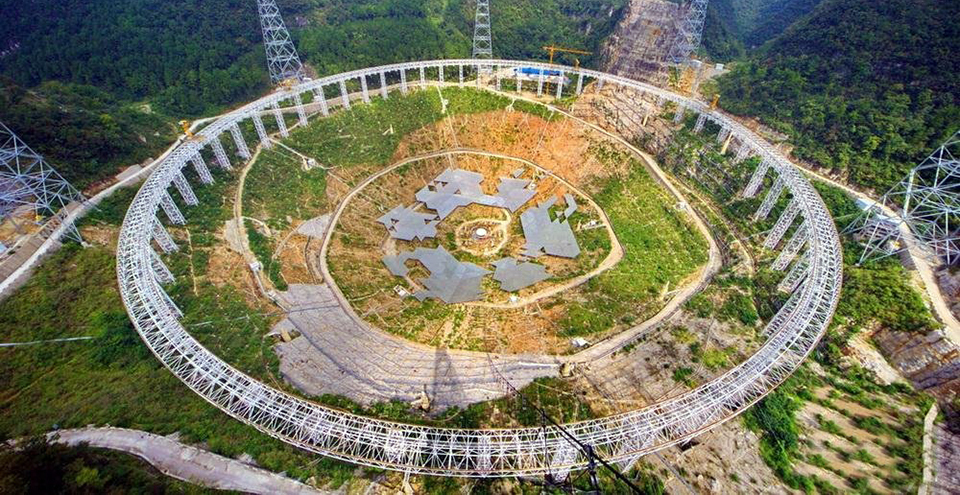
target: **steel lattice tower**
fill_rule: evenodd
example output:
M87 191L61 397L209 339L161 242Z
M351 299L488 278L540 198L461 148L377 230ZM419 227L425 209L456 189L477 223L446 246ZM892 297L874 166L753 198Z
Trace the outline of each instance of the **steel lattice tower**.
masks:
M289 33L286 28L275 0L257 0L259 14L263 35L268 66L272 82L276 84L289 79L295 79L300 82L304 77L303 66Z
M477 0L473 46L472 58L484 59L488 59L492 58L492 42L490 16L489 4L489 0Z
M701 41L705 19L708 0L691 0L686 9L678 20L677 25L677 36L676 41L672 46L669 58L674 64L682 64L687 62L690 58L699 48Z
M0 221L24 207L29 207L39 216L59 216L65 218L67 205L85 202L84 196L65 179L38 154L31 149L4 124L0 122ZM65 231L66 235L81 241L78 231L71 225Z
M889 256L909 247L915 242L949 265L960 261L960 157L960 130L910 172L901 182L889 190L878 202L871 205L844 231L855 236L865 247L859 262Z

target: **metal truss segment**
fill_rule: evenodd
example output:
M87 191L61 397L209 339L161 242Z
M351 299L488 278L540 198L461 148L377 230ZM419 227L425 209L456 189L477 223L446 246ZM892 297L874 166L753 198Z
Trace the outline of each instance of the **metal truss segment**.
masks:
M186 221L170 194L164 189L160 197L160 204L170 222L177 225L184 225Z
M693 133L698 133L702 131L706 121L706 114L699 114L693 129Z
M954 135L908 173L906 177L888 191L875 203L868 206L845 230L859 240L865 247L859 263L894 254L913 245L922 247L911 252L915 255L924 256L928 254L947 265L952 265L960 261L960 231L957 220L960 202L960 129Z
M186 178L182 173L178 173L174 177L173 183L183 199L188 206L196 206L199 202Z
M259 113L253 113L252 118L256 131L261 142L261 146L266 149L270 149L273 145L268 134L267 133L264 125Z
M175 279L172 273L156 252L151 250L152 255L151 258L151 264L154 275L159 283L164 284L174 283Z
M793 223L800 212L799 201L794 197L790 202L785 210L781 215L765 241L763 246L769 249L774 249L779 243L782 237Z
M216 164L223 170L232 170L232 166L222 143L218 136L218 138L211 141L213 151ZM212 176L209 176L209 171L204 163L202 155L198 152L193 162L201 179L204 184L208 184L213 182ZM197 169L198 164L202 169L206 169L206 174L203 174L198 167Z
M472 56L476 59L488 59L492 58L492 42L490 13L489 0L476 0L476 7Z
M238 156L244 159L251 159L251 154L238 124L235 123L229 128L232 135Z
M166 253L172 253L178 251L178 247L172 237L159 220L154 217L152 236L162 250Z
M284 138L289 137L289 131L284 118L283 112L280 108L278 102L275 102L272 107L274 116L279 130L280 135Z
M797 287L809 273L810 267L810 260L808 256L804 254L797 262L778 285L778 291L788 293L795 291Z
M778 177L771 188L766 195L760 207L754 215L754 221L758 221L766 219L772 209L776 204L780 197L785 187L785 183L782 179Z
M756 195L762 185L767 174L771 167L769 162L763 161L754 171L748 184L741 196L744 198L751 198Z
M72 217L68 211L68 206L77 206L86 201L83 195L64 178L40 155L34 151L4 124L0 122L0 221L9 219L19 230L14 213L23 208L28 208L37 217L50 217L38 235L51 235L68 237L82 242L79 232L73 225Z
M270 76L273 83L277 84L286 80L293 79L298 82L303 80L304 76L303 66L295 47L282 19L279 9L275 0L257 0L259 15Z
M776 271L782 271L786 269L806 242L808 233L805 222L794 232L794 233L784 249L780 253L773 263L771 268Z
M305 126L308 125L308 118L304 106L302 98L299 93L294 93L293 99L294 103L297 113L298 117L298 121L301 126Z

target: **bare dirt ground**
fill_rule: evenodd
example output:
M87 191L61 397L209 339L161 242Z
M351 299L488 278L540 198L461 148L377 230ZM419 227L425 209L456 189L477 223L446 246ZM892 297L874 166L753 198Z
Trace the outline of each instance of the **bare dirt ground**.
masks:
M405 243L389 240L381 225L373 222L389 205L410 203L413 193L446 168L454 166L483 172L493 177L506 176L516 169L516 164L490 157L458 156L433 159L416 167L403 167L386 183L377 182L361 190L355 205L344 211L331 244L329 261L334 278L360 314L372 323L421 342L436 344L439 336L449 336L451 328L434 313L415 315L416 308L402 301L391 289L396 283L379 261L381 255L408 248ZM495 152L519 153L522 158L533 157L544 162L535 162L563 180L543 175L538 182L538 195L532 203L570 191L565 182L593 187L618 169L597 160L589 150L600 142L610 142L605 136L563 119L550 122L525 113L508 111L474 116L455 116L435 125L415 132L402 142L396 156L401 157L454 143L467 144ZM473 321L493 322L478 336L475 327L466 331L475 333L452 340L468 343L469 348L489 348L482 343L506 343L508 352L540 351L555 352L569 349L569 343L556 337L556 322L564 317L564 303L577 297L530 297L543 291L544 283L519 294L519 300L499 304L503 314L467 305ZM585 259L569 260L542 258L550 271L575 280L563 290L584 282L587 278L577 278L601 255L586 253ZM444 229L448 222L441 223L438 244L455 250L455 234ZM613 266L618 258L606 257L591 276ZM469 221L485 215L470 215L470 208L464 208L460 221ZM498 255L521 246L520 236L515 242L510 242ZM484 185L492 190L497 181L488 179ZM589 224L590 216L580 219L580 225ZM590 197L581 197L577 202L588 203ZM601 211L594 219L605 220ZM350 267L349 274L337 266ZM416 288L401 282L409 291ZM510 233L520 233L515 225ZM506 299L506 294L499 294L499 299ZM461 331L458 324L453 333Z

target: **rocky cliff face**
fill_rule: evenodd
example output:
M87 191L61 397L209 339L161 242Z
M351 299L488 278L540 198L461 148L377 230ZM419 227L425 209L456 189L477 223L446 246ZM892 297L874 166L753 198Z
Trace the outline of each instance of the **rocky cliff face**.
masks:
M890 331L878 331L872 338L892 365L917 387L930 393L942 401L952 399L960 390L960 347L952 343L941 331L937 330L924 335Z

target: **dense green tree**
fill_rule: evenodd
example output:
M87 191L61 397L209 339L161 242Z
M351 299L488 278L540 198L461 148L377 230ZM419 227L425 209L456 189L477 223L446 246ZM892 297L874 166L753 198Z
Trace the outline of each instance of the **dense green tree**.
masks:
M0 76L0 119L22 138L27 144L46 157L63 176L81 187L115 173L120 166L134 164L156 154L173 137L173 128L165 124L168 120L151 112L148 107L121 103L108 93L87 85L47 82L29 91Z
M90 447L86 445L70 446L49 442L43 437L36 437L25 441L15 448L4 446L0 451L0 493L19 494L50 494L61 493L78 494L183 493L213 493L215 492L168 478L144 462L128 455Z
M795 156L849 175L850 181L884 191L960 125L960 78L945 68L960 64L960 29L954 20L960 17L960 3L931 0L892 0L881 2L866 0L826 0L812 13L718 81L722 106L735 113L760 117L765 123L787 134L796 146Z

